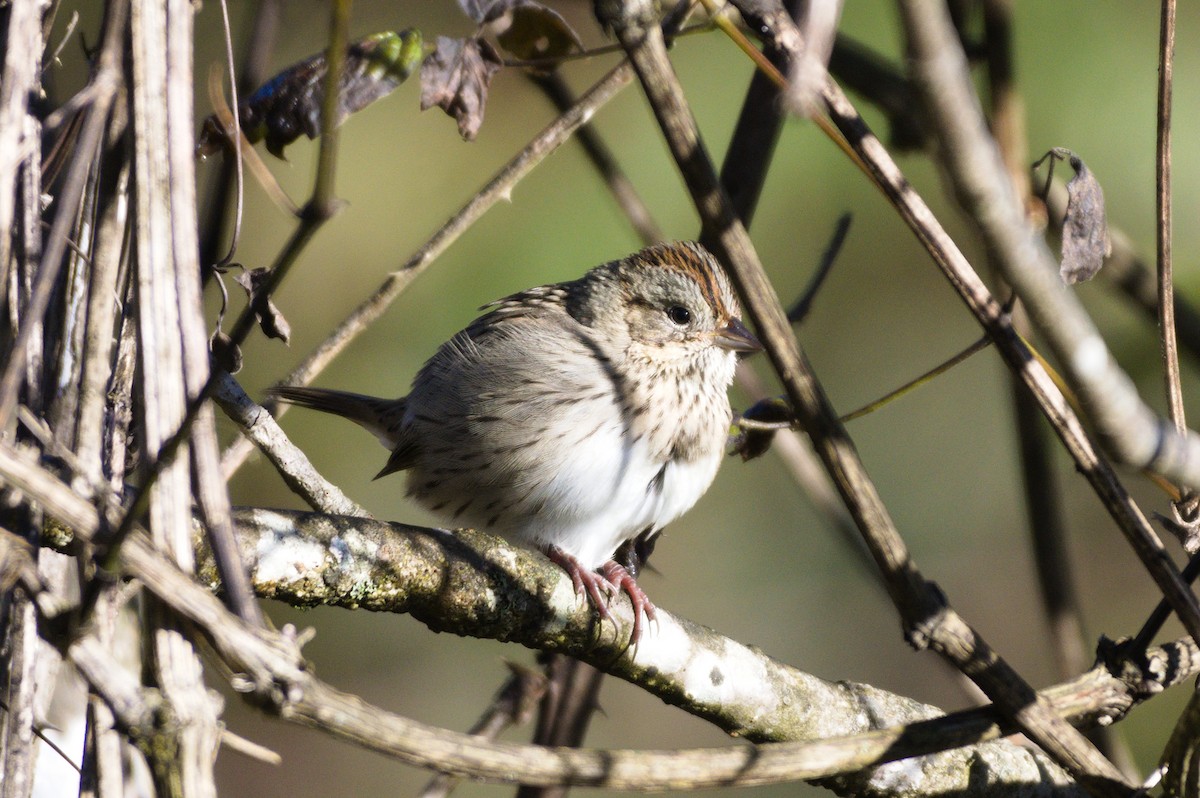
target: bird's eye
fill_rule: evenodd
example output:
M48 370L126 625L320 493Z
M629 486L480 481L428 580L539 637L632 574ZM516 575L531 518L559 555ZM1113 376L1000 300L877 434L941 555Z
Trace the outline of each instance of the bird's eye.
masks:
M691 312L688 308L678 305L667 307L666 313L671 322L678 326L686 326L691 320L692 316Z

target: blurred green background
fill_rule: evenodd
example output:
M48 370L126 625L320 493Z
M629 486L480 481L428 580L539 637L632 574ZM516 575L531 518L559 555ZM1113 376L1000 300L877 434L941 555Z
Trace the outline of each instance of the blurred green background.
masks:
M769 456L747 464L730 459L698 507L666 531L643 584L656 603L827 679L863 681L953 710L978 701L934 654L911 652L876 580ZM1056 679L1032 570L1005 376L996 354L986 350L931 385L851 425L850 430L918 565L944 588L954 606L1037 686ZM788 302L804 286L840 214L850 210L855 220L842 255L799 336L837 409L849 412L933 366L973 341L978 330L912 235L882 198L811 123L791 120L785 129L752 233L779 293ZM337 192L349 205L314 239L276 301L293 326L292 345L257 339L248 344L242 382L254 397L286 372L556 114L516 70L496 75L479 140L465 144L441 111L419 112L416 78L342 127ZM316 384L388 396L403 395L421 362L490 300L533 285L573 278L590 266L636 249L639 242L573 142L552 156L449 250ZM1052 146L1068 146L1082 155L1107 191L1109 219L1153 256L1156 3L1016 2L1017 74L1027 103L1031 159ZM324 680L389 710L456 730L470 726L505 676L504 659L532 663L533 653L517 647L432 633L407 617L329 610L299 612L271 603L270 616L318 632L305 651ZM271 768L225 750L218 763L224 795L412 795L429 774L259 715L229 695L228 728L281 752L284 766ZM1154 605L1157 593L1066 457L1057 460L1089 638L1131 634ZM370 436L335 418L295 411L282 424L324 473L379 517L423 524L436 521L405 499L401 476L371 482L386 454ZM697 219L638 89L632 86L594 119L670 238L695 237ZM712 727L625 684L609 679L587 744L600 747L663 748L737 744ZM714 158L724 153L751 71L748 60L716 33L685 38L673 54ZM1176 247L1180 292L1195 294L1197 235L1197 50L1189 45L1200 11L1181 8L1175 117ZM1078 289L1151 404L1161 406L1154 327L1099 283ZM351 35L415 26L432 38L467 35L473 27L452 2L359 2L355 3ZM250 183L238 260L250 266L269 265L294 226ZM286 2L273 71L324 48L327 5L312 0ZM1121 727L1143 770L1151 767L1186 696L1178 690L1138 710ZM901 52L893 4L850 2L841 29L899 61ZM925 155L909 155L900 164L980 269L979 246L941 196L944 183ZM230 486L236 504L302 507L261 457L244 466ZM202 78L222 54L219 5L209 2L197 14L198 118L209 112ZM288 148L289 164L267 159L281 182L298 201L310 190L317 146L305 139ZM554 3L591 47L604 43L585 2ZM566 79L580 91L616 61L611 55L566 67ZM1133 473L1128 480L1147 510L1166 511L1166 501ZM244 41L254 4L233 1L234 41ZM463 796L510 794L510 787L467 785ZM800 784L760 790L764 796L818 791ZM212 159L198 166L202 187L218 170ZM734 395L737 408L759 398Z

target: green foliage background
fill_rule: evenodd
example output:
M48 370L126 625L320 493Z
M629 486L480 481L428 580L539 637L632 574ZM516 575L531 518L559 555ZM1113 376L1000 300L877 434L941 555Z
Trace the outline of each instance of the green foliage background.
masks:
M828 679L864 680L953 710L978 700L935 656L906 648L893 610L851 547L823 524L771 455L746 465L731 458L698 508L668 529L643 584L658 604ZM995 353L986 351L923 389L850 426L852 435L921 568L944 588L954 605L1037 686L1056 681L1030 557L1005 377ZM940 362L975 339L978 331L912 235L854 167L808 122L787 123L752 234L785 302L803 287L840 213L855 214L849 240L800 337L837 408L849 412ZM349 121L342 130L337 190L349 206L320 232L276 300L294 327L291 346L257 339L247 347L243 383L254 396L287 371L556 114L515 69L496 76L479 140L464 144L447 116L419 112L417 79ZM390 396L406 393L412 375L437 345L473 318L480 304L524 287L576 277L589 266L636 249L639 243L575 143L552 156L440 259L316 384ZM1018 76L1028 107L1031 157L1060 144L1080 153L1105 187L1111 220L1152 257L1157 4L1022 1L1015 4ZM272 619L318 630L306 651L323 678L388 709L454 729L469 727L504 677L503 659L532 662L531 652L500 644L435 634L408 618L269 605ZM260 796L413 794L427 775L382 758L264 718L229 696L228 727L281 752L285 765L275 769L224 751L219 764L224 794ZM1089 638L1131 634L1156 602L1156 592L1065 456L1058 461ZM402 477L369 481L386 456L370 436L335 418L297 411L283 425L326 475L380 517L416 523L436 522L404 498ZM632 87L595 118L598 126L671 238L695 237L697 220L637 87ZM1183 3L1176 77L1176 239L1180 293L1195 296L1197 236L1197 50L1190 46L1200 13ZM714 33L680 40L673 53L714 157L722 156L752 69L725 37ZM706 724L610 679L588 741L591 746L663 748L738 744ZM1156 406L1161 405L1154 328L1102 284L1079 287L1120 358ZM416 25L427 37L465 35L472 27L453 2L356 2L352 36ZM293 225L250 184L239 262L267 266ZM327 6L305 0L286 4L274 69L324 48ZM1121 723L1142 769L1150 768L1185 697L1179 689ZM842 31L901 59L893 5L852 1L845 10ZM941 196L943 184L926 155L902 156L902 167L982 270L979 247ZM236 504L300 507L261 458L244 468L230 485ZM206 2L197 17L198 118L208 112L202 84L210 63L222 58L219 6ZM301 140L272 168L295 199L310 190L317 147ZM585 2L556 3L590 47L604 43ZM564 73L580 91L616 61L613 56L570 65ZM1163 499L1134 474L1128 478L1148 510L1166 510ZM253 4L234 1L235 42L243 40ZM468 785L462 795L507 795L510 788ZM801 786L764 789L774 796L810 791ZM202 184L217 172L211 161L198 167ZM1190 395L1196 390L1193 359L1187 363ZM867 117L885 133L880 116L867 107ZM734 396L742 408L758 397Z

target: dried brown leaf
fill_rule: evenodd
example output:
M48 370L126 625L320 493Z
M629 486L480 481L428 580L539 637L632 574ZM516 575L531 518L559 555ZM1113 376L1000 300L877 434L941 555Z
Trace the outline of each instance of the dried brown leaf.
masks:
M1067 285L1089 280L1099 272L1112 249L1107 226L1103 190L1094 175L1074 152L1065 148L1055 148L1047 155L1068 161L1076 174L1067 184L1068 200L1062 228L1060 276Z
M235 277L235 281L246 290L250 304L258 320L260 328L267 337L279 339L288 344L290 337L290 325L268 295L263 294L260 289L266 281L270 271L264 268L246 270Z
M730 437L729 446L730 454L737 454L745 461L757 458L766 453L770 447L777 429L790 428L795 422L795 412L784 397L770 397L761 400L741 414L734 422L735 433Z
M248 140L253 143L265 140L268 151L282 159L285 147L303 134L312 140L319 135L327 66L325 54L320 53L294 64L271 78L241 102L239 108L241 126ZM348 117L389 94L407 78L420 61L422 54L422 36L419 30L409 28L401 32L383 31L348 44L339 81L335 124L339 125ZM213 153L228 136L228 129L211 116L203 124L197 151L201 156Z
M460 134L466 140L474 140L482 123L490 80L503 63L493 46L481 38L457 39L438 37L435 51L424 60L421 69L422 97L421 110L437 106L456 119Z
M210 339L210 349L213 360L219 368L232 375L237 373L242 369L244 361L241 348L233 342L232 338L222 330L218 329Z
M583 49L582 43L575 31L559 13L534 0L501 0L489 7L485 20L495 33L497 41L506 50L518 58L528 60L558 58Z

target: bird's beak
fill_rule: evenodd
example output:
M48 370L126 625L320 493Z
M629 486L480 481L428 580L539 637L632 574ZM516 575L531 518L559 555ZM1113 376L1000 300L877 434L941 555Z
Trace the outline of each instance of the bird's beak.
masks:
M714 333L714 342L717 346L730 351L747 353L761 351L763 346L751 331L738 318L731 318L727 324Z

